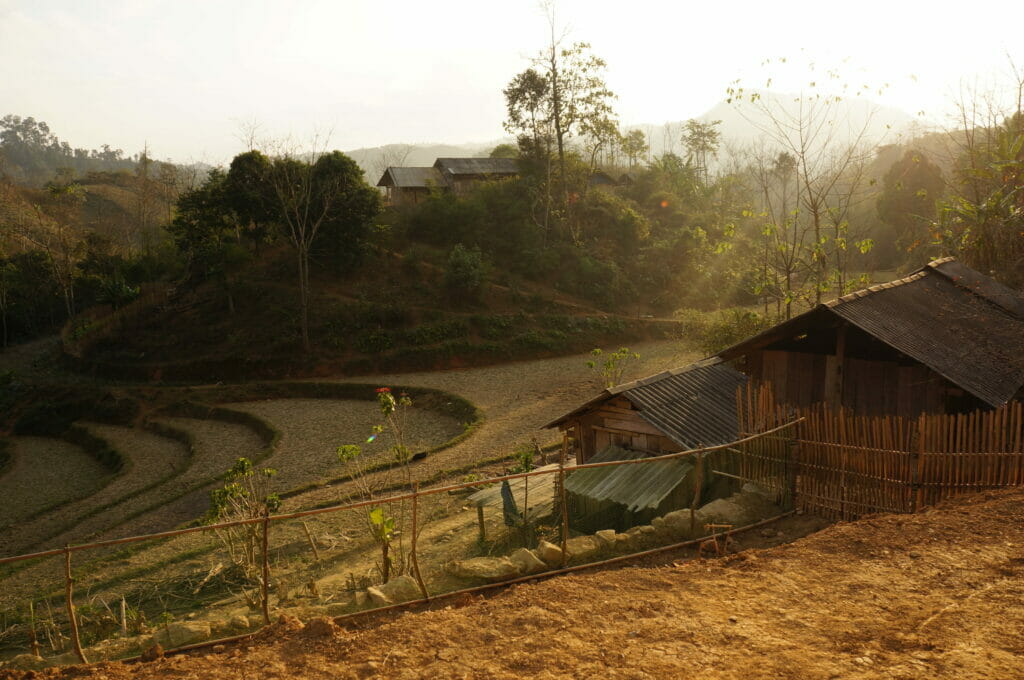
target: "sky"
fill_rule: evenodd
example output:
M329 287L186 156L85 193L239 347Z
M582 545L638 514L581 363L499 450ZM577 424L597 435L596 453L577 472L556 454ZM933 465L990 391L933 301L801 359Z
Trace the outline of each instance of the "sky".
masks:
M255 127L260 139L292 139L297 144L329 135L332 148L351 149L395 143L483 143L503 138L504 87L549 40L548 19L535 0L289 0L0 0L0 112L43 119L59 137L78 147L97 148L106 143L132 154L147 145L156 158L222 164L247 147L245 130ZM614 105L623 125L657 124L697 117L725 98L726 87L738 79L743 86L795 92L823 81L869 87L874 101L941 124L961 89L1008 83L1011 61L1024 68L1024 45L1017 36L1024 17L1024 3L1000 1L973 12L970 4L940 1L764 2L558 0L554 14L564 42L586 41L607 63L606 81L618 97ZM822 77L829 67L839 71L837 80Z

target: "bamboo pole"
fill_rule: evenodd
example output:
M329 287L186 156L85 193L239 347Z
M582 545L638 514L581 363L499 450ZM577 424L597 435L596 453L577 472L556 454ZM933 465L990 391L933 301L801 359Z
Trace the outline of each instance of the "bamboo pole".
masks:
M703 483L703 461L705 454L696 454L695 481L694 495L691 501L690 513L691 523L691 534L696 533L696 525L695 512L701 501L701 494Z
M418 498L419 482L415 482L413 487L412 508L412 532L410 554L414 575L424 599L428 601L430 597L420 572L417 554L418 524Z
M301 524L303 528L304 532L314 554L315 560L317 562L319 562L321 558L315 541L312 536L306 521L302 521Z
M262 521L262 567L261 590L261 602L262 612L265 624L269 625L270 621L269 604L269 582L270 578L269 555L269 512L265 509Z
M567 500L567 494L565 486L565 465L567 453L567 433L563 439L563 445L560 452L559 467L559 489L562 514L561 521L561 565L563 568L567 565L568 559L567 543L569 534L569 508Z
M80 661L84 664L89 663L82 648L80 640L79 631L73 599L73 580L71 566L71 553L70 546L66 546L64 551L65 561L65 588L66 604L69 621L72 643L75 652Z

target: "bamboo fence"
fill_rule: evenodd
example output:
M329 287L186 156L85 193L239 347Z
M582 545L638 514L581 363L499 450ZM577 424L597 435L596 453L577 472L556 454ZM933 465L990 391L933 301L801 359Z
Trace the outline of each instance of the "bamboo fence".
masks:
M779 477L788 464L796 508L838 519L851 519L876 512L912 512L959 494L1024 484L1024 404L1014 401L998 409L961 414L923 414L914 420L895 416L854 416L847 410L822 404L797 408L776 405L769 384L742 389L737 397L741 431L748 433L774 428L778 423L799 420L788 462L780 448L766 454Z

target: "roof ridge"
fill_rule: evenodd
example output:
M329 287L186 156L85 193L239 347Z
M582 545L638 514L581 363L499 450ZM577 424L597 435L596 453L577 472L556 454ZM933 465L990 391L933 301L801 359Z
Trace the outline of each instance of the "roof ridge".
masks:
M839 304L858 299L879 291L904 285L920 279L928 274L928 268L923 268L905 277L891 281L881 283L843 295L830 301L823 303L826 307L830 308Z

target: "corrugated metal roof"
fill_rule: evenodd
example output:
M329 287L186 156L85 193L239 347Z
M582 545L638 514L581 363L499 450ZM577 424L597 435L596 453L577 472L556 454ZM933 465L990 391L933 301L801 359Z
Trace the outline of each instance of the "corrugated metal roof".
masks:
M555 483L558 477L557 473L559 466L557 463L536 468L535 471L550 471L551 474L538 475L526 478L519 478L508 481L518 510L521 514L528 504L528 518L542 518L552 514L554 502ZM502 507L501 484L496 483L491 486L476 492L468 497L467 501L478 507ZM566 470L575 467L575 461L567 461ZM530 481L527 489L527 478Z
M444 186L445 182L438 170L433 167L404 167L392 166L387 169L376 186L404 188L425 188L431 186Z
M671 370L610 388L578 408L550 423L545 427L553 427L613 396L621 396L629 400L638 410L639 415L683 448L693 448L727 443L738 438L738 423L736 413L736 389L747 382L747 377L724 363L717 356L688 366Z
M434 168L456 176L461 175L511 175L518 174L519 170L518 160L509 158L439 158L435 161Z
M992 406L1001 406L1014 397L1024 384L1024 296L950 258L932 262L905 278L864 289L823 304L803 314L725 350L718 355L728 360L787 337L825 311L842 318L898 351L924 365Z
M693 468L693 464L676 459L645 463L578 470L566 477L565 487L567 492L599 501L609 501L623 505L630 511L654 509L684 480ZM592 463L643 458L642 454L614 446L609 446L587 461Z

